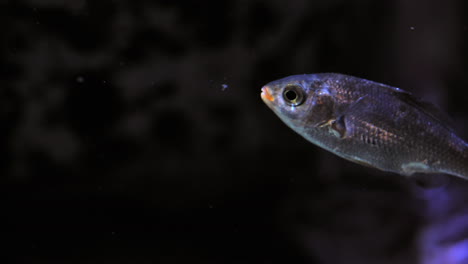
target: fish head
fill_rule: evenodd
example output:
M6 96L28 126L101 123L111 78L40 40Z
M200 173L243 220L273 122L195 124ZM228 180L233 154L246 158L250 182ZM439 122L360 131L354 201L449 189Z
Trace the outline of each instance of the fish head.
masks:
M318 81L309 75L294 75L271 82L262 87L261 97L264 103L284 122L289 126L297 131L304 127L304 122L307 122L313 114L313 106L317 104L317 92L321 86Z

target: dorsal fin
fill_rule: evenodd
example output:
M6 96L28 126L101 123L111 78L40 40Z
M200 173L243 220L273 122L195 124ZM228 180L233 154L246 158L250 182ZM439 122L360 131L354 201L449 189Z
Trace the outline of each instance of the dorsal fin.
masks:
M447 129L451 131L453 130L452 127L453 122L449 116L432 103L424 101L414 96L410 93L406 91L400 89L394 88L392 90L392 94L402 101L413 107L417 108L419 110L437 121Z

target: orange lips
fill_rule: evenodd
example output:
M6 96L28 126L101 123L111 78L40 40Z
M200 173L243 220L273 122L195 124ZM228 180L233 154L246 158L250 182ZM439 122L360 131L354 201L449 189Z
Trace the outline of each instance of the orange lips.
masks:
M262 98L272 102L274 101L274 98L271 93L269 88L266 86L265 86L260 90L262 91L261 96Z

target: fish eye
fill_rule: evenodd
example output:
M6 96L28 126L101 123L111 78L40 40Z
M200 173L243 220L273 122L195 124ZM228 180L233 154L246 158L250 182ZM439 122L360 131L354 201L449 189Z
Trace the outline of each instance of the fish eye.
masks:
M286 87L283 92L283 97L286 103L292 106L297 106L303 103L305 98L303 91L300 86L292 85Z

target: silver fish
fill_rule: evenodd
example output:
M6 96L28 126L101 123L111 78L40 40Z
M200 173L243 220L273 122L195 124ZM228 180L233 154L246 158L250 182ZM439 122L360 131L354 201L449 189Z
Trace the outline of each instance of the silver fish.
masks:
M445 173L468 179L468 144L456 135L448 124L444 114L435 107L414 97L409 93L401 89L359 78L335 73L294 75L268 83L262 89L261 97L270 109L288 126L309 141L345 159L367 166L408 176L414 173Z

